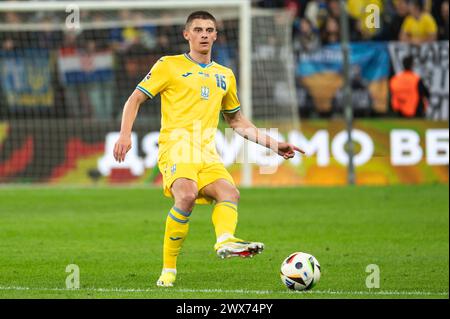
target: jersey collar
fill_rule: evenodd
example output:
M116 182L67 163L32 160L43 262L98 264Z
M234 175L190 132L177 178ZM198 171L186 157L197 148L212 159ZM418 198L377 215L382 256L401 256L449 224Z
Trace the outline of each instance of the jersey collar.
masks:
M184 53L185 58L186 58L190 61L198 65L203 68L206 68L212 65L213 63L214 65L214 61L211 61L209 64L199 63L192 59L188 53Z

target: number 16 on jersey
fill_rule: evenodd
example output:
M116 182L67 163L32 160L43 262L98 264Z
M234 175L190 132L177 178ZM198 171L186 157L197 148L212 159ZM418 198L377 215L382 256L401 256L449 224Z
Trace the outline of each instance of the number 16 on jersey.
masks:
M218 87L224 89L222 90L226 90L226 84L225 77L224 75L216 74L215 75L216 79L216 83Z

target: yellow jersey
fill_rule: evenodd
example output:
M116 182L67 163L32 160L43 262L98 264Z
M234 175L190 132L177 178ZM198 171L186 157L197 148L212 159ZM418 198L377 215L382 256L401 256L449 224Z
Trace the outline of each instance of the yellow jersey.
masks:
M218 159L215 147L215 137L219 120L220 112L229 113L237 112L240 108L240 104L237 94L236 80L232 70L216 63L202 64L196 62L187 54L171 56L165 56L158 60L144 79L138 84L137 89L152 98L159 93L161 97L161 126L159 140L159 150L158 159L169 150L172 156L178 157L172 161L203 162L208 161L204 156L212 156L214 160Z
M410 35L413 39L422 40L426 39L427 36L437 33L437 26L436 22L431 14L427 13L423 13L418 20L411 15L406 18L402 25L402 31Z

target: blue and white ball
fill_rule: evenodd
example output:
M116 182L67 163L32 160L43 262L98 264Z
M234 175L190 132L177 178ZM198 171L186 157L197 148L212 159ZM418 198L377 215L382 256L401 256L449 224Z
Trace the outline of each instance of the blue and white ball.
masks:
M295 252L288 256L282 263L280 275L283 284L290 289L299 291L312 289L319 281L321 272L320 264L315 257L307 253L299 252Z

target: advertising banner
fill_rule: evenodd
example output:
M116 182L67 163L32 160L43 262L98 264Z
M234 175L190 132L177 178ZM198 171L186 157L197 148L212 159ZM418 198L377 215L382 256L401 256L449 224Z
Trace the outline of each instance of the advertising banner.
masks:
M150 127L141 122L136 123L132 137L133 148L128 153L125 162L119 164L113 159L112 150L118 135L119 121L46 121L38 124L26 120L0 123L0 183L36 182L66 184L102 184L127 183L161 185L161 175L157 166L159 127ZM448 183L449 145L449 135L448 122L400 119L396 120L356 120L352 137L355 143L356 184L361 185L375 185L441 183ZM286 160L258 145L251 143L246 145L240 136L219 131L216 136L216 148L224 164L239 185L243 158L253 163L253 186L342 185L346 185L348 156L345 150L347 135L344 121L311 120L302 122L300 130L284 131L270 130L270 134L280 140L288 141L306 150L305 156L297 155L294 159Z

